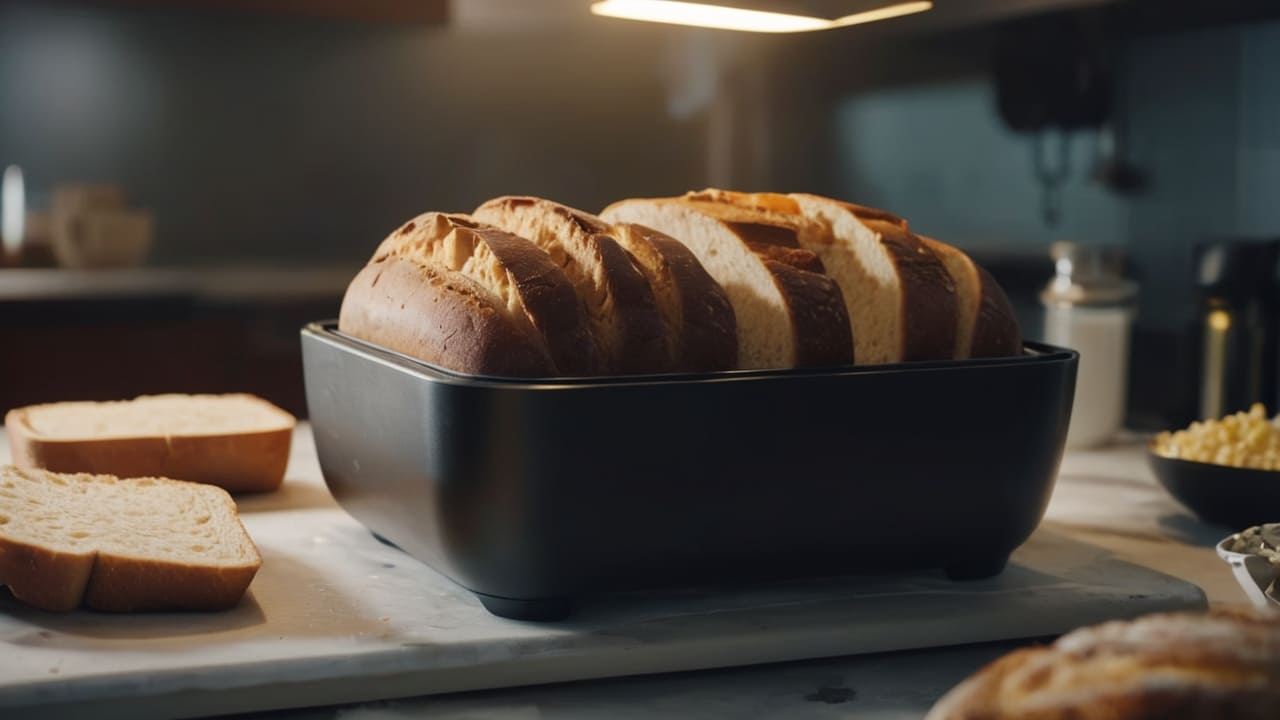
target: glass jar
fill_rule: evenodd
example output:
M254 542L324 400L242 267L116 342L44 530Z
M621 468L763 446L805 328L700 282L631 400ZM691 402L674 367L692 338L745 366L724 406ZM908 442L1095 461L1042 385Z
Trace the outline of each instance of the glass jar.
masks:
M1124 276L1125 253L1116 248L1091 246L1068 242L1056 242L1049 249L1055 268L1055 275L1040 295L1044 310L1044 340L1051 344L1074 349L1080 354L1072 414L1067 439L1067 447L1089 447L1105 443L1123 426L1128 394L1128 367L1130 340L1138 291L1137 284Z

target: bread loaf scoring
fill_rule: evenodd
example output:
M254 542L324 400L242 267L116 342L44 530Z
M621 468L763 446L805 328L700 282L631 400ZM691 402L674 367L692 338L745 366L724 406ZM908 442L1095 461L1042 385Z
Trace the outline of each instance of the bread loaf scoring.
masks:
M1171 718L1182 720L1272 720L1280 715L1280 613L1219 611L1210 613L1168 613L1086 627L1066 634L1050 646L1022 649L996 660L951 690L935 704L925 720L1153 720Z
M391 233L347 290L339 320L340 331L457 372L518 377L561 377L814 367L994 356L1021 353L1021 340L1008 300L992 278L960 251L911 233L902 219L883 211L810 194L744 193L710 189L675 197L622 200L595 215L542 198L506 195L483 203L469 215L430 212L416 217Z
M607 374L657 373L672 370L672 360L669 354L668 331L648 281L629 255L610 234L610 226L591 214L541 198L508 196L493 199L479 206L473 214L476 219L530 239L550 256L575 285L583 301Z
M601 362L592 337L587 315L571 282L548 255L530 241L492 226L486 226L462 214L426 213L408 222L383 241L374 255L374 262L387 257L407 258L423 266L441 268L464 275L485 289L504 305L511 320L543 339L554 365L553 373L562 376L592 375L601 372Z

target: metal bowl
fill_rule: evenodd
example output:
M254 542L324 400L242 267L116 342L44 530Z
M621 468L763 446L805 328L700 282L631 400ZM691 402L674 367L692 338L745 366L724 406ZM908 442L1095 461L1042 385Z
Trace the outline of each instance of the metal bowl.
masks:
M1231 566L1234 575L1242 589L1256 607L1275 610L1280 609L1280 571L1266 558L1257 554L1237 552L1230 549L1234 539L1234 535L1225 538L1216 545L1217 555Z

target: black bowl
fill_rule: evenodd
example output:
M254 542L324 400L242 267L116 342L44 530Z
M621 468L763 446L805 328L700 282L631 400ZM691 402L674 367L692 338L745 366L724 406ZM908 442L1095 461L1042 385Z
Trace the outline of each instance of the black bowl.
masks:
M1170 494L1204 521L1237 529L1274 521L1280 516L1280 471L1274 471L1234 467L1165 457L1148 448L1148 461L1158 480Z

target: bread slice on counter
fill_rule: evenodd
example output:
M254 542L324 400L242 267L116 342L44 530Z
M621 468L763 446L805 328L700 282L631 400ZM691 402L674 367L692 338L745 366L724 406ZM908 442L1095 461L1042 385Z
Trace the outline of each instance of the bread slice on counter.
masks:
M1051 645L1017 650L991 663L944 695L926 716L926 720L1142 720L1176 718L1180 720L1272 720L1280 715L1280 613L1215 611L1208 613L1167 613L1085 627L1066 634Z
M572 282L584 303L606 374L625 374L664 372L672 368L672 359L669 354L668 331L648 281L623 248L610 234L611 228L598 217L548 200L529 197L507 196L493 199L483 204L472 213L474 219L531 240L550 255Z
M276 489L284 478L296 418L267 401L248 394L204 395L168 394L111 402L63 402L15 408L4 416L14 463L23 468L38 468L60 472L106 474L124 477L167 477L216 485L232 492L262 492Z
M234 502L227 492L214 486L157 478L119 479L111 475L63 474L0 465L0 581L18 600L43 610L65 612L81 606L108 612L173 609L222 610L237 605L262 563L261 556L239 520Z
M956 331L955 286L941 260L924 243L906 230L906 221L886 212L810 194L746 193L709 189L688 197L800 217L818 226L821 230L797 235L803 247L818 255L827 273L840 286L850 320L858 364L878 364L951 358Z
M815 254L802 248L798 236L803 231L796 219L780 214L681 197L624 200L607 207L600 216L611 223L634 223L659 230L681 241L690 249L710 275L724 288L735 313L738 335L738 366L744 369L807 367L853 363L854 350L849 321L842 294Z
M1013 356L1022 354L1022 339L1014 311L1004 291L989 273L970 259L968 255L953 246L922 236L922 241L939 256L954 282L957 293L956 318L957 328L954 359Z
M504 377L554 377L557 371L547 344L528 321L521 322L498 296L464 274L389 254L374 259L359 272L347 288L340 310L338 329L344 333L446 369L474 375Z
M528 240L491 226L481 224L464 215L433 212L421 215L404 224L383 242L375 253L374 260L391 256L407 258L421 264L457 272L473 280L501 300L511 317L539 335L548 348L557 375L570 377L598 374L601 366L585 310L568 278L545 252Z
M668 342L673 371L708 372L736 369L738 356L737 327L733 308L725 291L706 271L691 250L675 239L654 229L631 223L612 226L612 235L627 251L649 282L668 331Z

